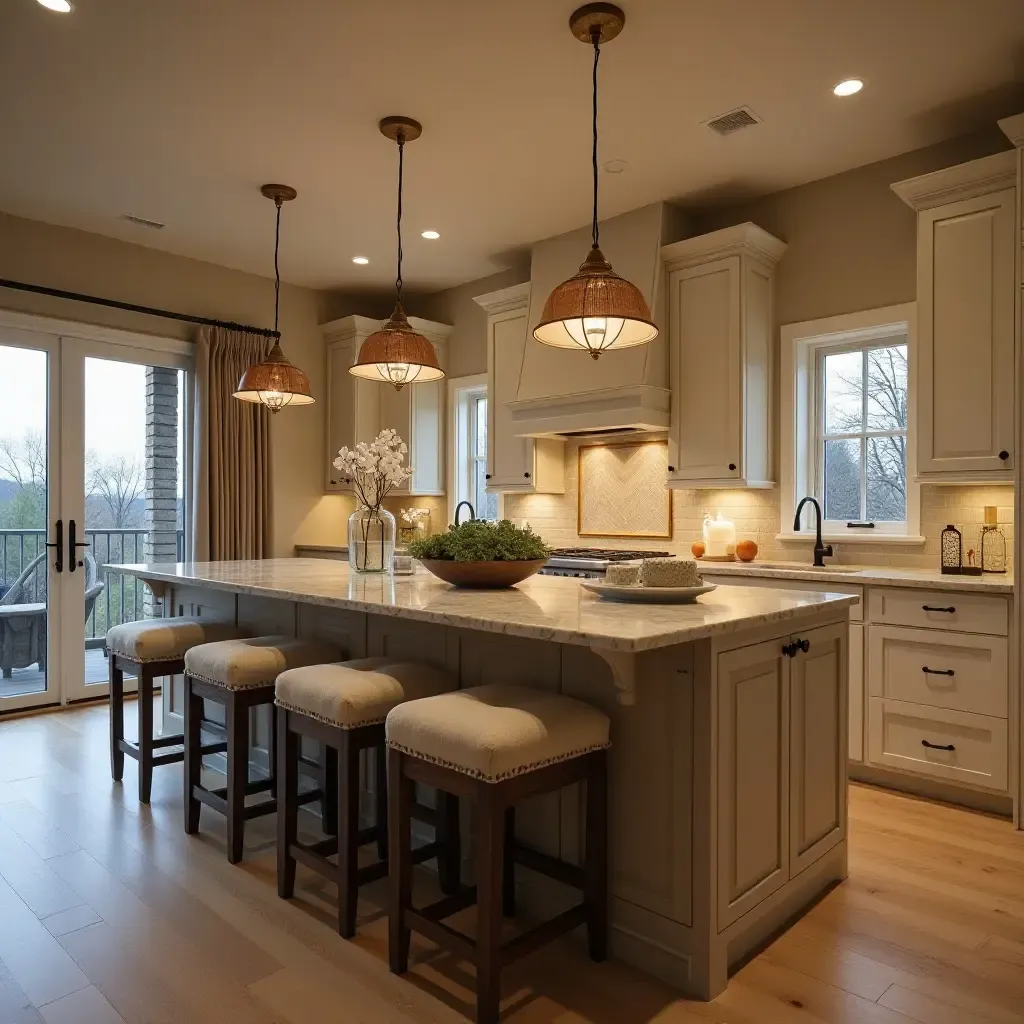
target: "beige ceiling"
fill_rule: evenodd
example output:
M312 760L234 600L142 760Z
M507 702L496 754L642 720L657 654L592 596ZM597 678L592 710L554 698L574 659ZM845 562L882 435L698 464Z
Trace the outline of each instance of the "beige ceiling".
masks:
M77 0L72 15L52 15L33 0L0 0L0 209L263 274L271 272L272 208L258 193L260 183L279 180L297 187L300 199L285 210L281 272L287 281L319 288L380 286L393 278L395 150L375 128L379 117L400 112L422 120L425 134L407 150L407 281L418 290L447 287L503 269L510 253L589 220L589 51L567 32L572 0ZM971 131L1014 109L1024 77L1024 2L1007 0L623 0L628 25L602 55L601 159L629 161L623 174L602 174L602 213L610 216L663 197L694 201L775 191ZM748 104L764 123L728 139L715 136L701 122L743 104ZM854 74L868 83L860 96L841 101L830 93L834 82ZM125 213L167 223L161 233L122 222ZM418 237L425 227L441 231L435 243ZM350 263L356 253L372 259L366 268Z

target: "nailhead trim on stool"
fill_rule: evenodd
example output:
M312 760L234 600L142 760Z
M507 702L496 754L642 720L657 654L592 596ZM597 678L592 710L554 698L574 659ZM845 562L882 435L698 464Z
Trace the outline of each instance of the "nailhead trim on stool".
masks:
M386 752L383 721L388 711L402 701L453 689L457 682L451 675L428 666L380 657L287 670L276 682L278 810L278 892L283 899L293 896L297 861L338 885L338 931L346 939L355 935L359 886L387 875L387 819ZM334 807L332 831L325 812L325 832L337 834L310 844L298 842L299 795L297 769L302 738L318 742L326 753L325 809ZM440 793L437 808L416 807L414 816L435 826L435 841L416 848L415 862L437 858L443 891L454 893L459 886L458 798ZM359 829L359 754L365 750L373 751L376 820L371 827ZM359 847L376 842L378 862L359 866ZM337 853L337 864L327 859Z
M227 855L231 864L242 860L245 821L276 811L275 753L276 711L273 706L275 678L284 670L324 661L340 660L342 653L336 645L318 640L279 636L268 636L239 640L228 640L193 647L185 656L185 717L184 826L187 834L198 832L201 804L206 804L227 817ZM214 791L201 785L202 755L200 747L204 700L223 704L226 723L227 785ZM266 705L271 707L270 777L255 782L249 781L249 745L250 709ZM246 807L246 795L269 792L271 799ZM303 799L322 799L323 793L319 789Z
M610 720L598 710L573 699L529 688L494 684L399 705L387 717L389 796L389 956L392 973L407 972L412 929L477 967L477 1024L497 1024L500 1012L500 977L502 967L560 934L586 924L590 957L599 962L607 956L607 751ZM476 885L418 910L412 901L411 812L415 784L427 785L474 802ZM523 800L582 782L586 789L585 861L582 867L561 861L515 842L515 806ZM515 863L583 890L583 902L502 945L502 917L515 914ZM475 941L445 924L444 919L474 904L478 907ZM509 707L499 704L499 694L511 701Z

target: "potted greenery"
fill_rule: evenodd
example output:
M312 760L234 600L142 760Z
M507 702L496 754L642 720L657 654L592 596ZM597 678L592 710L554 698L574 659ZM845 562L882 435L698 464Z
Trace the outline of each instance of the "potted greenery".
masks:
M498 588L511 586L533 575L544 565L549 553L545 544L529 527L521 528L506 520L495 522L472 519L452 527L446 532L413 542L409 547L409 553L420 561L433 574L457 587Z

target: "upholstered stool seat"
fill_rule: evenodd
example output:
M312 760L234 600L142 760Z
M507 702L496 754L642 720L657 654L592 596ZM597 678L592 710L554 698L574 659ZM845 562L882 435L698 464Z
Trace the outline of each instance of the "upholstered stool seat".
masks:
M358 887L387 874L387 811L385 722L388 712L404 701L423 698L452 690L458 683L451 674L427 665L376 657L338 663L310 665L285 671L276 680L278 783L278 894L287 899L293 895L297 860L338 885L338 930L346 938L355 934ZM335 808L336 835L311 844L298 843L298 762L302 737L319 742L327 753L327 793ZM435 841L416 848L415 862L437 858L443 890L455 893L459 885L458 798L442 793L436 808L413 807L412 815L435 826ZM360 753L365 750L375 751L374 790L377 818L371 827L359 829ZM359 847L376 842L378 862L358 866ZM337 864L327 858L337 854Z
M179 745L184 741L181 733L153 736L153 705L154 681L160 677L178 674L184 670L184 656L194 646L208 642L244 636L243 632L231 623L181 618L158 618L125 623L112 627L107 634L105 644L108 659L110 716L111 774L116 781L123 777L124 755L127 754L139 762L139 798L144 804L150 801L153 767L181 761L184 753L177 751L154 754L155 749ZM137 677L139 726L137 744L124 739L124 674Z
M449 693L396 707L387 720L387 740L389 746L441 766L493 783L609 746L609 718L585 702L530 687L506 684L491 684Z
M586 924L591 958L603 961L607 951L607 753L611 723L604 713L580 701L547 691L509 684L490 684L400 704L387 715L386 728L389 763L389 952L391 971L401 974L408 969L410 934L414 929L459 957L476 962L478 1024L498 1024L500 1002L500 974L502 967L557 935ZM415 784L429 785L474 802L476 885L419 910L412 903L411 810ZM566 863L515 842L515 806L524 799L582 782L586 789L585 859L582 866ZM517 863L582 890L583 901L555 918L502 945L502 916L515 913L515 867ZM469 938L441 921L473 904L477 906L476 938Z
M199 830L200 806L204 803L227 816L228 861L236 863L242 858L245 820L276 811L275 758L271 750L269 778L250 783L248 773L250 709L270 705L273 720L274 680L284 670L321 662L341 660L342 652L335 644L314 639L279 636L265 636L246 639L229 639L203 644L190 649L185 656L185 774L185 832L192 834ZM200 735L205 701L212 701L224 706L227 737L227 786L213 791L201 786L202 756ZM272 799L246 807L245 796L269 791ZM322 799L323 793L316 790L305 799ZM277 732L271 720L271 740Z

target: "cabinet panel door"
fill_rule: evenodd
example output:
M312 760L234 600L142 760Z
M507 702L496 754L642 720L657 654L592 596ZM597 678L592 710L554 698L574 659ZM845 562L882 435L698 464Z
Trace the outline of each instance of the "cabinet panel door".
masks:
M1014 190L1008 189L953 203L919 213L918 294L919 319L918 406L918 471L923 474L985 473L996 479L1013 476L1014 330ZM1007 451L1009 458L1001 459L998 453Z
M717 658L718 870L718 929L722 930L784 884L789 878L789 712L788 689L789 660L781 653L782 641L772 641L722 653Z
M845 803L847 748L847 677L848 671L847 626L818 627L799 636L809 643L808 651L797 653L790 663L790 839L791 875L795 875L832 848L845 834L844 807Z
M848 709L848 757L850 761L864 762L864 714L866 683L864 671L864 624L851 622L849 632L848 686L849 690Z
M327 349L327 399L325 416L326 426L326 474L325 489L329 492L346 491L350 489L344 482L332 464L338 450L343 446L351 446L353 442L353 421L351 413L356 379L347 371L352 362L349 346L334 346Z
M528 329L528 311L524 309L492 317L489 324L488 355L489 374L488 433L487 455L488 489L501 490L515 489L531 490L534 471L534 443L532 439L515 436L508 403L516 399Z
M674 479L721 479L741 476L741 413L742 395L740 337L740 257L734 256L674 272L670 279L672 345L677 346L672 408L674 436L678 447Z

